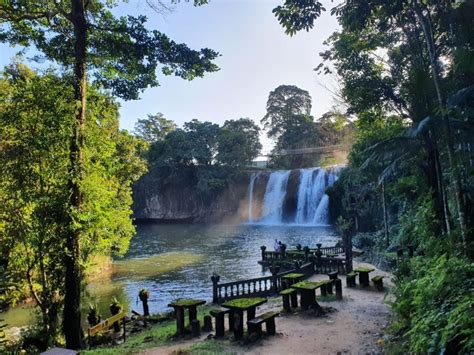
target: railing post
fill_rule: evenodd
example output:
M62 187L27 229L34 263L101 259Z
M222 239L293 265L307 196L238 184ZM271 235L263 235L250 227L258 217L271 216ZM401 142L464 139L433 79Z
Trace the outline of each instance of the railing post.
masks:
M261 251L261 253L262 261L266 259L266 245L265 247L264 245L260 247Z
M304 252L304 257L306 262L308 261L309 251L310 253L310 248L307 246L306 246L303 248Z
M270 272L272 273L272 291L275 293L279 292L278 291L278 273L280 269L280 267L276 265L272 265L270 268Z
M220 279L220 276L214 273L211 277L211 280L213 284L213 303L218 303L218 283Z

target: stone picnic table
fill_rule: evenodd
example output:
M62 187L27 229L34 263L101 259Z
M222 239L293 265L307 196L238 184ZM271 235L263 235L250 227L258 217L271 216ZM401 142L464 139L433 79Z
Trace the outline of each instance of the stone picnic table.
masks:
M285 288L287 288L291 286L293 284L301 281L305 276L304 274L298 273L288 273L290 274L283 275L281 278L284 283Z
M230 309L230 315L229 313L230 323L232 326L235 338L242 338L244 330L243 317L245 310L247 313L247 321L251 320L255 318L256 308L257 307L267 302L266 298L255 297L253 298L240 298L227 301L222 304L222 308L223 307Z
M192 299L178 299L168 304L169 307L173 307L175 311L177 327L177 335L183 335L186 333L185 324L185 310L189 308L189 325L193 320L197 319L197 307L206 303L206 300Z
M354 270L354 271L358 273L359 273L359 282L362 287L368 287L369 285L369 273L375 271L375 268L360 267Z
M301 309L307 310L310 306L314 306L317 310L320 307L316 300L315 291L317 289L324 285L325 287L327 280L317 282L307 281L302 281L295 284L291 285L291 287L296 289L300 292L301 298Z

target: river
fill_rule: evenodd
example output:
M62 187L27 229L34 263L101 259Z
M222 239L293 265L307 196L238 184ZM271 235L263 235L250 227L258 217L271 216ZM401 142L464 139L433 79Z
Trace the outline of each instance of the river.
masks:
M275 238L287 244L288 248L293 248L299 243L304 246L316 247L316 243L322 243L324 247L334 245L339 239L333 227L318 226L308 227L295 226L233 225L215 225L211 226L187 225L140 224L137 228L137 234L132 240L128 251L124 258L115 260L113 266L113 271L88 286L83 304L86 308L91 301L98 304L102 314L107 317L109 315L108 306L112 297L116 297L125 307L127 311L135 310L142 312L141 304L138 300L138 291L142 288L147 288L150 292L149 306L152 313L170 310L167 306L172 299L183 297L202 298L210 301L212 296L212 284L209 278L214 272L221 276L221 282L257 277L267 274L257 262L261 258L260 245L266 245L268 250L272 250ZM18 307L0 315L10 327L21 327L31 322L32 308Z

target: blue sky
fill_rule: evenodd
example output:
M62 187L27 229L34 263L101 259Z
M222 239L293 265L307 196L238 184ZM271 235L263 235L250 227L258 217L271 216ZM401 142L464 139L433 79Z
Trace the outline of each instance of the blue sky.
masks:
M318 20L314 29L308 33L300 33L293 37L287 36L272 13L272 9L284 0L213 0L206 6L196 7L184 2L175 6L173 11L165 15L156 13L146 6L145 0L130 0L129 4L121 5L115 10L118 14L146 14L149 18L149 26L165 33L175 41L186 43L192 48L208 47L218 51L221 55L216 62L221 68L219 72L212 73L190 82L174 77L160 77L160 87L147 89L137 101L122 102L120 113L122 128L132 130L137 119L153 113L162 112L166 117L175 121L180 125L194 118L221 123L228 119L236 119L242 117L249 117L258 123L265 113L266 102L270 91L282 84L296 85L309 91L313 98L313 115L317 118L334 105L332 94L322 86L334 88L333 78L326 76L317 76L313 69L320 61L318 53L324 49L323 42L337 27L336 20L327 12ZM11 48L2 44L0 48L0 66L8 64L19 48ZM272 143L262 136L265 151L269 150ZM333 3L328 2L327 7L332 7Z

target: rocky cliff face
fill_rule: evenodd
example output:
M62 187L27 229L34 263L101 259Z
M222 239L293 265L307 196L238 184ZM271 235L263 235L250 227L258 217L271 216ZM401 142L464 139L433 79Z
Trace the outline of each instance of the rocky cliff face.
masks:
M157 189L152 177L148 176L139 181L134 187L133 198L134 202L133 206L134 216L137 220L152 220L165 222L188 223L206 223L237 222L246 221L248 177L244 177L241 181L236 182L215 196L208 201L203 201L198 195L193 188L185 186L175 186L164 189L161 191Z

